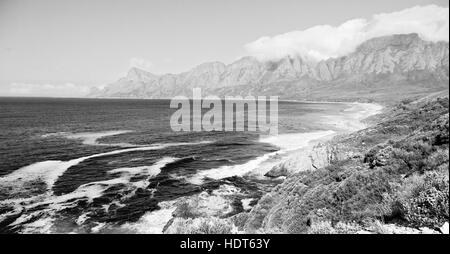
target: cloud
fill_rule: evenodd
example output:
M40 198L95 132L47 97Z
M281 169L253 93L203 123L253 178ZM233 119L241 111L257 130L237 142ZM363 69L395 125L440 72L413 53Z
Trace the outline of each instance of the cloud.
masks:
M80 85L76 85L72 83L53 84L49 83L38 84L36 83L12 83L7 85L4 89L0 90L0 95L7 96L31 96L54 97L82 97L88 94L90 90L89 86Z
M147 71L152 71L154 67L154 64L151 62L145 59L134 57L130 59L130 68L134 67L140 69Z
M435 5L430 5L426 6L418 6L400 11L391 13L385 13L374 15L370 20L364 19L355 19L347 21L338 26L322 25L316 26L300 31L295 31L270 37L263 37L253 42L246 44L245 48L250 54L263 60L278 59L289 55L293 56L298 55L313 60L321 60L333 57L337 57L345 55L355 50L358 45L367 40L376 37L394 34L418 33L422 39L430 41L449 41L449 8Z

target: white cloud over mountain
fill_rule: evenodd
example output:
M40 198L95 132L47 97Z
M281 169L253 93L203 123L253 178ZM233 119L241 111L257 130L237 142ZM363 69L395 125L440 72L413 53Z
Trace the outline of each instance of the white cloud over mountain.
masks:
M418 33L422 39L430 41L449 41L449 8L435 5L429 5L427 6L418 6L400 11L391 13L383 13L375 15L369 20L365 19L356 19L350 20L338 26L322 25L316 26L300 31L294 31L270 37L263 37L253 42L247 44L245 47L249 54L264 60L277 59L290 55L299 55L312 60L321 60L333 57L337 57L345 55L355 50L358 45L367 40L376 37L394 34Z

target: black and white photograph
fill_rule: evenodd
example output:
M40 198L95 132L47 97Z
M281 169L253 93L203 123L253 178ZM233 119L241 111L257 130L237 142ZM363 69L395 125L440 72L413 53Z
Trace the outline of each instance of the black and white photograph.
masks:
M297 235L292 241L308 235L436 235L449 235L449 0L384 0L372 1L350 0L134 0L0 0L0 235L137 234L170 239L172 234L180 238L172 244L177 249L204 249L211 252L219 248L273 249L278 238L270 238L276 235ZM200 241L202 235L225 235L225 241Z

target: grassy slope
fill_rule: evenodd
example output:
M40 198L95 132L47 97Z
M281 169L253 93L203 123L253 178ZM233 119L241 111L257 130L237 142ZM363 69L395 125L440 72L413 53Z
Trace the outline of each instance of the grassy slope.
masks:
M337 138L329 144L337 154L333 158L347 158L332 161L330 166L318 170L296 173L263 197L250 213L234 217L236 224L248 232L268 232L305 233L317 228L326 223L328 229L345 225L364 225L371 221L376 220L404 225L410 227L440 227L444 222L449 220L449 171L448 167L449 155L449 142L448 135L449 129L448 98L438 98L434 96L415 102L403 102L378 117L372 127L344 137ZM341 154L352 154L346 157Z

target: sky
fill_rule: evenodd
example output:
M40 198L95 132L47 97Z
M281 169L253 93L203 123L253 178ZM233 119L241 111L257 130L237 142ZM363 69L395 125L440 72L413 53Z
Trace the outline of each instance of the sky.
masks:
M372 37L400 31L416 30L429 40L448 40L448 0L319 0L309 1L287 0L137 0L0 0L0 96L49 96L78 97L87 93L92 86L101 86L113 82L125 74L132 65L158 74L183 72L203 62L218 61L229 63L245 55L252 55L262 58L275 58L290 54L298 54L318 60L342 55L352 50L358 43ZM418 9L413 6L423 6Z

